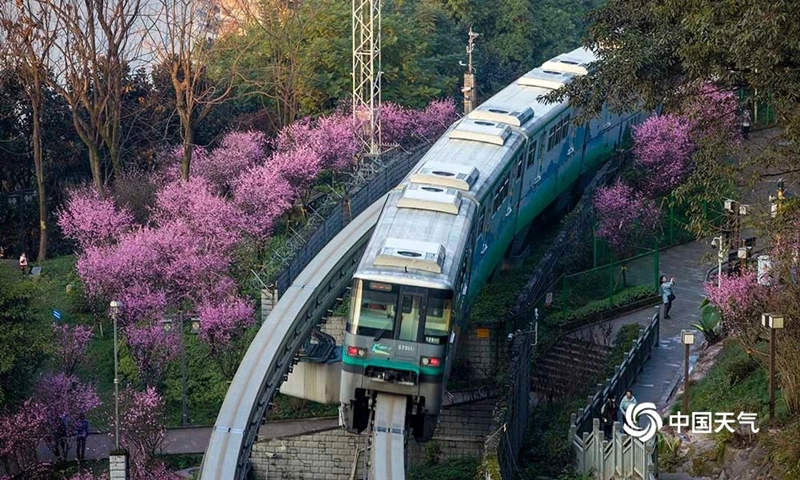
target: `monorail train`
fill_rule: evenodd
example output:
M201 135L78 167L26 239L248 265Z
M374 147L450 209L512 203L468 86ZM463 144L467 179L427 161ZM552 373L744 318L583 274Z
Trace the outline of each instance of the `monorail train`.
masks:
M605 109L601 116L577 127L572 122L573 111L566 102L548 105L537 98L569 81L573 76L586 74L588 66L595 58L591 51L581 48L558 56L527 73L456 122L440 137L400 185L390 193L354 277L349 314L343 347L340 397L342 418L348 430L361 432L368 426L371 404L376 391L405 395L409 399L407 417L417 440L425 441L432 437L455 350L474 297L506 254L514 238L524 238L533 219L567 191L585 174L593 172L621 141L628 127L644 118L644 112L617 115Z

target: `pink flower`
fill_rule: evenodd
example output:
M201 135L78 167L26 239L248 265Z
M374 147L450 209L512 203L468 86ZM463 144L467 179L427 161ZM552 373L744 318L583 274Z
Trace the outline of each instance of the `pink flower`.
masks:
M54 323L52 326L55 336L55 356L61 368L69 374L73 373L76 366L85 359L86 351L88 344L92 337L93 333L91 328L80 325L71 326L66 324L60 325Z
M716 282L708 282L704 284L705 293L710 302L718 308L724 320L729 322L740 319L750 313L766 294L765 288L758 284L756 272L748 271L741 275L735 274L731 275L723 274L720 280L719 288Z
M271 231L277 218L290 208L296 199L296 190L290 183L271 166L261 165L252 168L239 178L234 186L234 198L238 207L248 220L244 228L250 234L260 238L266 237Z
M249 303L239 298L231 298L221 302L209 299L202 302L197 310L200 321L200 336L210 345L223 346L228 344L234 336L254 323L253 309Z
M148 385L157 385L162 378L166 366L176 358L180 348L180 324L176 321L167 332L159 320L159 323L136 325L130 325L125 328L125 335L132 354L136 362L143 381Z
M93 246L103 245L113 242L122 234L130 230L133 226L133 215L127 209L117 208L111 198L103 198L91 187L79 187L68 192L68 198L64 208L58 212L58 224L65 236L76 241L80 249L86 249Z
M691 156L695 148L694 144L690 137L691 122L685 117L669 114L650 117L641 124L633 128L634 153L635 157L634 166L639 172L641 178L640 182L642 190L650 197L659 197L669 193L684 181L690 172Z
M615 249L622 249L637 235L652 233L658 225L659 210L652 201L646 199L635 191L629 186L619 181L611 186L598 188L595 194L594 204L597 221L596 235L604 239Z

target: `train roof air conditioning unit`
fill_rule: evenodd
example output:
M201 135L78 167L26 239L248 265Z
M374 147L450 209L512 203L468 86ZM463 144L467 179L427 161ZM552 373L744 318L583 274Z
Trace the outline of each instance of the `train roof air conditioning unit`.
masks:
M426 210L457 215L461 204L462 198L461 194L458 190L451 188L446 188L438 186L412 183L405 188L402 195L397 204L401 208L406 208Z
M454 139L469 140L503 146L506 140L511 135L511 130L508 125L491 121L481 120L475 120L468 118L463 118L449 134L449 138Z
M445 257L445 249L443 245L436 243L405 239L388 238L373 262L376 267L395 267L418 270L434 273L442 273Z
M477 180L479 175L478 169L472 166L447 163L439 163L431 162L423 165L418 172L411 174L410 181L414 183L431 185L448 188L453 188L464 191L469 191Z

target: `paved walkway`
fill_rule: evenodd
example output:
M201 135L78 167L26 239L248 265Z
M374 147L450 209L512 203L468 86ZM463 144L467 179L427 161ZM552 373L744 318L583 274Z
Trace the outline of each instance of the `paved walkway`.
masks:
M702 261L702 257L710 251L710 242L697 241L660 251L660 271L668 277L674 276L676 284L674 290L676 297L670 313L671 319L662 319L659 346L653 351L651 359L647 362L632 388L638 402L654 402L659 409L663 408L675 388L682 379L683 372L684 350L680 340L681 330L691 328L691 324L696 323L700 315L699 307L704 297L703 285L706 273L710 266ZM658 307L652 307L625 314L611 321L613 328L609 339L614 339L618 330L625 324L638 323L644 326L649 324ZM575 335L583 337L601 336L602 326L596 326ZM690 354L690 366L696 361L702 339L701 334ZM602 343L602 337L593 339Z
M168 428L166 438L159 452L163 454L197 454L204 453L210 437L212 427ZM323 417L295 420L271 421L261 426L258 436L259 440L265 440L314 432L338 427L338 417ZM113 445L113 437L106 432L91 433L87 440L86 453L86 459L96 459L107 458ZM40 460L53 460L53 454L45 445L41 445L38 450L38 456ZM68 458L75 459L75 443L73 439Z

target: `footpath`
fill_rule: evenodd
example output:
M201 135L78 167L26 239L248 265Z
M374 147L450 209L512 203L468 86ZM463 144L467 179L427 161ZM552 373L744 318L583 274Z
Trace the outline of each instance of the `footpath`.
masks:
M205 426L200 427L187 427L171 428L167 430L165 439L160 448L158 454L201 454L205 452L213 427ZM338 425L338 417L322 417L293 420L271 421L261 427L257 438L264 440L315 432L332 428ZM107 458L113 446L113 432L94 432L88 436L86 448L86 459L93 460ZM54 459L51 450L41 444L37 452L39 460L50 461ZM76 452L73 439L67 460L74 460Z
M647 361L632 387L633 393L639 403L652 401L660 411L665 408L670 397L683 378L684 348L680 340L680 334L682 329L693 329L691 325L699 321L700 313L699 309L704 297L704 287L705 277L710 265L703 261L703 257L710 251L710 241L696 241L666 249L660 252L660 274L675 278L675 286L673 290L676 297L670 313L670 319L662 318L660 326L660 339L658 347L653 350L651 358ZM656 306L624 314L600 326L600 330L609 330L611 339L616 338L616 332L626 324L637 323L645 327L651 322L653 314L660 308ZM697 334L695 343L690 351L690 368L696 362L702 343L702 335ZM597 325L575 333L575 337L590 338L598 336ZM593 339L602 343L602 338Z

